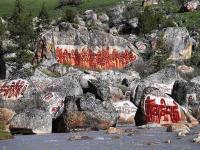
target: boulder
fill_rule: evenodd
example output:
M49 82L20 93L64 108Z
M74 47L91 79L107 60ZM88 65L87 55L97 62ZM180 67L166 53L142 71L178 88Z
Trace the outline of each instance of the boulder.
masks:
M63 113L64 109L64 98L60 96L60 93L56 92L50 92L46 94L45 94L42 99L44 101L49 105L46 106L46 110L48 110L51 115L52 119L56 119Z
M103 101L103 102L95 97L96 96L90 93L86 93L83 97L79 98L73 97L66 97L65 104L65 110L63 115L67 130L86 129L90 128L91 129L107 129L112 126L115 126L117 122L118 117L118 113L115 110L115 109L109 101Z
M59 76L62 76L67 73L68 70L66 66L56 63L54 64L49 67L48 66L48 70L49 70L55 74Z
M177 69L179 70L177 71L183 74L186 74L194 72L194 68L190 67L191 66L181 65L180 67L179 65Z
M112 102L117 102L122 101L125 97L123 94L122 90L121 89L117 87L109 86L111 97Z
M119 5L121 4L118 5L113 7L108 10L108 13L107 13L110 19L111 24L114 26L116 26L122 23L123 19L123 14L125 9L125 5L123 4Z
M199 0L194 0L190 1L184 4L183 9L183 11L188 12L192 12L197 9L200 4Z
M133 18L128 21L128 23L132 29L136 29L138 27L139 21L137 17Z
M134 82L130 84L129 88L132 92L132 98L135 105L138 106L144 89L149 86L157 88L164 93L171 94L172 89L175 81L179 79L180 79L180 77L178 73L175 65L169 65L169 66L147 77L140 81L141 80L137 80L133 81Z
M11 132L16 133L33 133L37 134L50 133L52 132L52 120L51 115L47 112L42 110L36 109L27 109L22 112L18 114L15 115L12 119L10 123L10 128Z
M200 143L200 134L199 132L198 136L193 139L193 142L198 143Z
M135 43L135 47L136 46L140 53L144 53L147 52L147 44L142 41L139 41Z
M8 131L9 133L9 128L10 122L14 115L16 114L13 110L5 108L0 108L0 124L3 124L4 126L4 130ZM0 129L1 131L1 126Z
M109 18L107 14L103 13L104 14L99 15L98 19L103 23L108 23L109 22Z
M190 131L190 128L187 126L183 124L172 124L167 127L167 132L177 132L178 134L178 136L185 136L186 133L187 135Z
M198 77L194 77L192 80L191 78L191 82L195 83L200 84L200 76L196 76Z
M193 116L199 120L200 118L199 106L200 92L200 84L199 84L192 82L188 82L181 80L179 80L174 83L174 84L172 92L172 96L179 104L183 106L188 110L190 110Z
M93 93L98 99L99 99L103 101L109 101L111 99L110 90L109 86L107 82L102 80L90 80L88 81L89 87L90 88L84 89L85 94L87 92Z
M110 85L114 86L122 84L122 82L126 82L125 81L127 82L123 84L126 84L126 86L129 86L132 82L133 81L136 79L140 79L139 73L135 71L130 71L130 70L122 72L111 70L107 70L109 71L104 71L100 72L102 73L96 74L97 78L101 78L99 79L107 81Z
M191 58L192 48L192 41L189 34L188 30L184 27L169 27L164 31L164 35L163 38L165 46L171 53L169 59L174 60L182 60L189 59Z
M114 102L113 104L115 108L119 114L119 118L118 123L121 124L132 124L136 121L134 121L135 114L137 110L137 108L132 102L128 101L121 101L117 102Z
M102 31L96 30L88 30L84 28L74 28L71 24L72 28L64 27L57 29L56 27L53 31L54 39L52 43L52 29L44 32L42 35L43 51L51 54L52 57L56 57L57 62L66 65L68 65L95 70L101 70L117 68L124 68L124 67L138 59L138 55L137 50L132 44L122 37L114 36L111 34ZM41 56L43 58L39 60L38 59L37 49L41 49L41 45L37 47L34 62L38 62L45 60L47 55ZM53 55L51 53L52 45L56 46L55 47L55 51ZM65 24L70 24L68 23L62 23ZM123 56L124 57L118 57Z
M120 128L111 127L107 130L107 134L122 134L126 131Z
M181 121L182 121L181 109L179 104L166 94L153 87L146 87L144 91L141 98L137 111L135 115L135 122L137 126L138 126L150 123L157 123L163 125L169 124L178 123Z

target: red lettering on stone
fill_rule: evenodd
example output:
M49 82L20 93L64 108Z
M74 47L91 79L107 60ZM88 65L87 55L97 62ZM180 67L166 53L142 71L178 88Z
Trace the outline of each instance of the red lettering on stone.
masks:
M161 123L162 121L170 123L177 123L181 118L179 110L180 109L177 103L173 102L173 105L171 106L167 106L164 99L162 99L160 100L160 104L156 104L155 101L155 99L151 99L150 96L148 96L145 102L145 113L146 121L149 122Z
M56 57L58 62L62 64L70 65L80 67L91 69L111 69L115 68L117 69L121 69L128 65L129 63L134 61L136 59L136 55L134 53L127 50L123 51L125 52L120 52L115 49L114 48L111 53L110 51L111 51L109 47L108 47L105 49L100 50L96 53L94 52L90 49L86 49L84 48L80 50L77 49L69 51L68 50L57 47L56 50Z
M14 81L10 82L12 83L6 82L0 87L0 95L4 96L3 97L3 98L8 99L18 99L25 91L28 85L24 82L26 81L21 80L18 80Z

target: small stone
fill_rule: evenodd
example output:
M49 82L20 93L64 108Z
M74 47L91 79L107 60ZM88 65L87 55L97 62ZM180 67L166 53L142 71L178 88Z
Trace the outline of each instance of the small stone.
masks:
M166 140L168 141L164 141L166 142L164 143L171 144L171 140Z
M77 140L92 140L92 138L87 136L77 135L73 135L75 136L70 137L68 140L72 141Z
M124 130L119 128L110 127L107 131L107 134L120 134L124 133Z

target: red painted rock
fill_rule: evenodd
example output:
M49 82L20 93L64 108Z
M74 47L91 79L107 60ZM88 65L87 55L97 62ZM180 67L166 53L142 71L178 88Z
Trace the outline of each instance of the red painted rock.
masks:
M123 68L129 64L135 61L138 57L137 50L132 44L122 37L114 36L108 33L96 30L89 31L86 29L80 28L78 27L77 29L73 28L71 24L67 23L61 23L63 24L67 24L71 27L66 29L60 28L56 28L52 38L52 29L43 33L42 32L42 37L38 41L38 47L35 53L35 57L33 61L36 63L48 58L50 56L49 53L51 54L51 50L54 49L53 56L56 56L57 62L62 64L74 66L82 68L102 70L107 69L114 69L114 68L118 69Z
M43 101L47 102L48 103L48 107L47 110L48 108L50 115L51 113L52 118L56 119L57 118L63 113L64 107L64 98L59 95L59 93L54 92L51 92L47 93L47 94L43 96Z
M28 88L29 84L27 80L19 79L15 79L17 80L6 81L1 83L0 86L0 98L3 100L17 100L21 98L26 90Z
M135 116L135 119L136 125L143 125L149 123L157 123L163 125L169 124L178 123L181 121L181 112L180 105L174 100L167 95L159 91L158 89L150 87L146 87L143 93L143 94L142 98L141 98L139 106Z

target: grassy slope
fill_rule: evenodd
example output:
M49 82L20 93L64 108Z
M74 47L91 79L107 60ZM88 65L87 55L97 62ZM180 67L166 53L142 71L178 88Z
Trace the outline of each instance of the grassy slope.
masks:
M60 0L21 0L25 6L26 10L31 11L33 15L37 15L41 8L42 3L45 2L51 16L57 16L61 13L63 8L59 9L55 9L58 5L58 1ZM76 8L79 10L94 9L102 8L115 4L120 1L123 1L121 0L86 0L86 1ZM10 15L13 11L14 6L15 2L15 0L0 0L0 16L5 16Z

